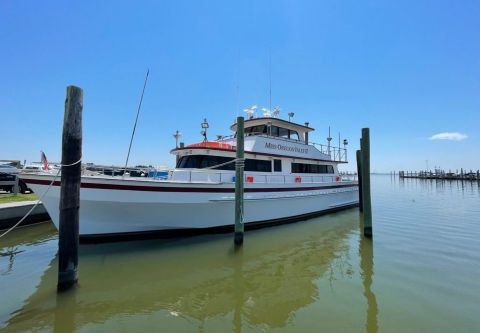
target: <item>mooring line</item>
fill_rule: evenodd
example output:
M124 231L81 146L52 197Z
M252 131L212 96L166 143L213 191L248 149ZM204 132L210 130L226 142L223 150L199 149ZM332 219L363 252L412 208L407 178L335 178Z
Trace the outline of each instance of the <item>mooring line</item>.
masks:
M52 181L51 182L48 187L45 191L30 210L14 225L5 232L0 235L0 239L6 235L14 229L24 221L38 205L42 200L43 198L48 192L54 183L63 167L68 167L73 166L81 162L81 157L79 160L73 163L69 164L61 165Z

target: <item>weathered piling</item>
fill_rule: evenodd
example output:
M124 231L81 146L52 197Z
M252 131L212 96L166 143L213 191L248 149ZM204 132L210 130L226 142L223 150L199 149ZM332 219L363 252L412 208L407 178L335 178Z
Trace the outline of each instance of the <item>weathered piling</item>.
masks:
M60 201L59 250L59 265L57 289L61 292L72 287L77 281L78 252L79 240L79 207L80 191L82 144L82 121L83 99L83 89L73 86L68 86L65 107L62 143L62 167L61 178Z
M362 182L363 215L364 225L364 235L367 237L372 237L372 217L371 202L370 179L370 147L369 128L362 128L361 151L361 160Z
M361 151L359 150L356 151L357 171L358 178L359 194L359 208L361 212L363 211L363 207L362 188L362 180L361 161Z
M244 117L237 117L236 147L236 157L235 166L236 170L235 179L235 222L234 241L235 245L243 245L244 226L243 222L244 202Z

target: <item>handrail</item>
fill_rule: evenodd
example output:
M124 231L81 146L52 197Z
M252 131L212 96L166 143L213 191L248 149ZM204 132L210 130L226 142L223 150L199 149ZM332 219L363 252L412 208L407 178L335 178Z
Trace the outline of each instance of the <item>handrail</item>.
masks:
M279 184L308 183L306 184L319 183L335 183L353 181L350 179L344 179L338 174L321 174L303 175L301 176L297 174L265 174L245 173L245 183ZM212 172L212 170L200 170L178 169L170 171L167 181L184 181L190 183L235 183L235 173L232 171L220 171Z
M339 162L348 162L347 155L347 150L348 149L334 146L329 146L327 145L310 142L314 147L320 147L319 151L322 153L327 155L331 157L332 161Z

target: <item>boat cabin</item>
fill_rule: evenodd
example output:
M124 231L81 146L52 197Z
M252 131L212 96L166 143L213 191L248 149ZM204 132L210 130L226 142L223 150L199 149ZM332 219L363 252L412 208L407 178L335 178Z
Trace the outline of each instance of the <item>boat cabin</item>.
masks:
M319 150L316 145L309 143L309 133L315 130L307 125L303 125L272 117L250 118L244 122L245 138L245 169L246 179L254 179L250 182L260 181L267 183L276 177L278 181L309 182L335 181L338 177L337 163L345 162L332 158L330 147L326 150L324 145ZM215 179L219 181L231 181L235 170L236 140L235 135L214 141L205 140L201 142L173 149L171 153L177 156L176 168L171 172L170 178L180 180L185 176L190 181L194 180ZM230 128L236 134L238 124L234 123Z
M302 125L277 118L265 117L260 118L255 118L249 119L244 121L245 136L264 135L308 143L308 133L315 130L307 125ZM230 129L236 133L236 124L233 124Z

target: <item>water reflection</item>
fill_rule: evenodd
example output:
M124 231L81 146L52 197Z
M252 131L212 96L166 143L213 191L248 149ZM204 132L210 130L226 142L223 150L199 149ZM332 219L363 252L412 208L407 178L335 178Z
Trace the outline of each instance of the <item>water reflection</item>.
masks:
M13 268L15 256L23 252L24 252L24 250L20 250L19 251L18 246L11 246L4 248L0 253L0 257L8 258L8 264L6 268L1 270L0 271L0 275L9 275L13 270Z
M359 246L360 266L365 298L367 302L367 310L366 331L369 333L374 333L378 332L378 309L376 297L372 290L372 280L374 271L373 248L373 240L360 236Z
M0 240L0 288L1 292L0 315L0 330L6 325L11 313L19 311L26 302L30 296L36 289L56 252L56 232L54 226L47 223L14 230L5 237Z
M233 325L233 332L238 333L242 333L242 316L244 301L244 290L243 267L243 257L244 247L235 247L234 252L232 258L234 266L234 286L233 284L234 291L235 303Z
M75 331L75 317L77 310L77 299L76 294L80 291L76 288L56 295L54 314L54 318L53 333L70 333Z
M69 332L95 329L100 323L107 330L116 330L114 323L120 319L126 325L139 326L133 323L146 314L155 322L157 327L170 327L181 324L194 331L209 331L207 327L222 318L231 317L232 326L223 331L242 332L243 328L257 327L262 329L281 328L291 322L297 311L315 302L319 296L317 280L326 273L331 274L330 266L347 253L350 245L347 237L358 230L357 213L353 210L315 221L277 228L271 228L249 233L244 248L239 251L230 250L232 243L231 237L223 235L180 240L132 242L81 247L79 287L71 293L56 295L57 258L50 264L35 292L29 297L24 308L10 317L5 332L15 332L35 330L52 330L56 332Z

